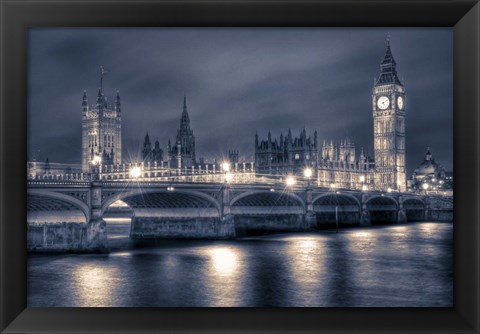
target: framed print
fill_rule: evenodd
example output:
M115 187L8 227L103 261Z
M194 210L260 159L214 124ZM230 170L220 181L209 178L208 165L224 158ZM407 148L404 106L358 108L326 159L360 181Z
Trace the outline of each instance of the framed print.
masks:
M3 332L161 332L174 331L307 332L479 332L478 314L478 178L479 5L476 1L360 2L109 2L2 2L2 72L1 263L2 297L1 328Z

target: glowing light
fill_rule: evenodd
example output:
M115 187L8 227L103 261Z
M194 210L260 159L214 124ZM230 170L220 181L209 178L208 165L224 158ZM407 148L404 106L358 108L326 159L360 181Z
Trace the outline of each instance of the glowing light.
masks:
M120 200L118 200L116 201L109 206L110 207L128 207L128 203L127 205L124 201Z
M226 172L230 171L230 163L226 161L221 164L222 168L222 170Z
M132 178L139 178L141 176L142 172L141 168L137 166L130 168L130 173L129 173Z
M271 193L272 192L275 192L275 189L274 188L270 188Z
M362 191L367 191L368 189L369 188L365 185L362 186Z
M224 275L228 276L234 273L237 266L237 254L231 249L225 247L223 248L216 248L209 250L209 254L212 261L213 268L217 274Z
M422 186L423 189L426 190L430 187L429 186L427 183L423 183Z
M95 155L92 160L91 163L93 165L100 165L101 163L101 157L97 155Z
M365 182L365 177L366 176L362 175L360 177L360 182Z
M389 188L387 188L387 192L389 193L393 191L392 190L389 186Z
M231 173L226 173L225 176L225 181L227 182L231 182L233 179L234 175Z
M435 183L436 181L435 177L434 179L433 177L432 182Z
M353 235L356 237L368 237L370 234L366 232L358 232Z
M113 298L116 294L115 290L118 286L119 275L118 270L112 267L100 267L92 265L80 265L73 270L71 277L70 286L78 298L76 301L81 307L106 307L113 304Z
M286 179L286 185L289 186L293 186L296 182L295 178L292 176L288 176Z
M169 186L168 188L167 186L167 191L174 191L174 187L173 186Z
M336 188L336 184L332 183L331 185L330 183L330 188L335 189Z
M305 168L304 171L304 176L308 178L310 178L312 176L313 172L311 168Z

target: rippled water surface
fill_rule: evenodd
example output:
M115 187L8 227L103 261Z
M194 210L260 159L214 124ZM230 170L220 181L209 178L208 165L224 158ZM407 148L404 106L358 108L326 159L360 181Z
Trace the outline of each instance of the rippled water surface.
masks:
M108 223L110 254L66 255L29 255L28 268L28 307L76 306L113 306L117 307L162 306L311 306L340 307L363 306L432 306L449 307L453 305L453 229L451 223L437 223L429 222L367 228L342 229L337 233L329 231L262 236L229 241L179 241L167 240L136 242L127 238L129 223Z

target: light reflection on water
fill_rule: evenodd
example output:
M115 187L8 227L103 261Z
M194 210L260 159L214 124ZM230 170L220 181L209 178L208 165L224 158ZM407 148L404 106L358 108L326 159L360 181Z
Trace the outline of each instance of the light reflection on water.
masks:
M111 253L107 255L30 255L28 266L28 307L68 306L326 306L452 306L453 283L452 252L452 223L415 223L404 225L349 229L342 229L337 233L329 231L262 236L230 241L185 241L163 240L140 242L128 239L130 224L123 222L107 224Z

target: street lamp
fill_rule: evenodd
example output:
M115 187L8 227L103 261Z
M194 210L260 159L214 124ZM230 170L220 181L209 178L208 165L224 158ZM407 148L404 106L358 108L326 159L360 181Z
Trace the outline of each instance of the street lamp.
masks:
M359 179L362 184L362 191L365 191L366 190L365 179L366 181L365 175L361 175Z
M233 174L228 172L225 175L225 180L228 184L229 183L233 180Z
M429 187L428 183L424 183L423 182L422 187L425 192L425 196L427 193L427 191Z
M388 187L390 188L387 188L387 192L390 193L392 192L392 188Z
M312 176L313 172L311 168L308 167L304 169L304 176L309 179Z
M95 155L91 161L91 176L92 180L99 180L100 176L99 177L100 172L99 167L100 169L101 161L101 157L97 155Z
M335 191L336 187L336 185L335 183L331 183L330 185L330 189L332 192L335 199L336 204L335 207L335 220L336 232L338 232L338 224L339 226L338 217L338 208L339 204L338 195L340 193L339 191Z
M296 182L295 178L292 176L288 176L286 179L286 185L289 187L293 186Z
M224 161L221 165L222 166L222 170L225 172L229 172L230 170L230 163L228 161Z
M307 179L307 188L310 188L310 178L312 177L313 173L312 169L308 167L306 167L303 172L304 175Z
M101 164L101 157L97 155L95 155L92 160L91 163L92 165L97 166Z
M136 166L134 167L132 167L129 172L130 177L137 179L138 178L142 175L142 171L140 167Z

